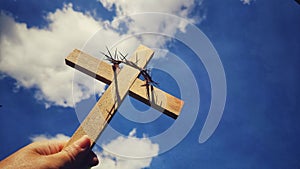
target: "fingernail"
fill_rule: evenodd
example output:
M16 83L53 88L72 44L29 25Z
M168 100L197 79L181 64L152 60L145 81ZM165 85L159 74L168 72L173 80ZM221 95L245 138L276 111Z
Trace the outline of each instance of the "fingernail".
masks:
M83 136L78 140L74 143L80 147L80 148L85 149L89 148L91 144L91 142L88 136L86 135Z
M94 166L99 164L99 159L96 157L94 157L93 160L93 164Z

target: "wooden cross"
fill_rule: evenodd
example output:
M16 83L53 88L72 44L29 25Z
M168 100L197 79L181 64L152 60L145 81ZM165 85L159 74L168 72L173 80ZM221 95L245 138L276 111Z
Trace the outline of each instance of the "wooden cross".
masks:
M110 64L93 57L81 51L76 49L67 56L65 60L66 64L107 84L110 84L106 90L70 139L66 146L70 145L84 135L88 135L91 139L92 147L104 129L127 94L139 100L168 115L173 118L177 118L183 106L184 102L181 100L155 87L151 86L151 94L148 93L145 86L144 87L145 82L137 78L141 70L145 67L152 57L154 53L154 51L145 46L140 45L131 57L126 62L118 74L117 73ZM155 93L155 97L153 97L153 93Z

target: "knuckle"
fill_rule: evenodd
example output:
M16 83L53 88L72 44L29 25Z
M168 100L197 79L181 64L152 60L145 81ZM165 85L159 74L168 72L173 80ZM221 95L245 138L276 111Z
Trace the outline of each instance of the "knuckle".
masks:
M66 152L66 155L67 161L72 162L74 162L76 160L77 152L80 151L78 146L73 145L68 147L67 147L64 149L62 150Z

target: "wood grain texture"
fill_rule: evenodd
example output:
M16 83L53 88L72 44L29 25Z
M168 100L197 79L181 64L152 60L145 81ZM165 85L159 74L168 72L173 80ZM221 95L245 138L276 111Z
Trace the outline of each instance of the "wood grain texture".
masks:
M107 124L111 119L117 109L127 94L130 88L138 76L140 72L140 68L144 68L152 57L154 52L150 49L144 46L140 45L137 49L132 57L127 61L129 65L124 65L124 66L117 76L114 77L113 80L107 89L87 116L73 135L66 146L71 144L80 138L84 135L88 135L91 139L93 144L91 146L93 145ZM96 63L95 60L86 60L85 65L83 63L84 68L90 69L95 71L94 67Z
M129 93L130 96L135 98L140 101L162 112L175 119L178 117L184 104L185 103L181 100L155 87L149 87L148 89L144 86L145 82L137 78L134 83L130 88ZM85 53L77 49L76 49L68 55L65 60L66 64L76 69L85 73L86 74L109 85L114 78L114 72L111 65L107 63Z

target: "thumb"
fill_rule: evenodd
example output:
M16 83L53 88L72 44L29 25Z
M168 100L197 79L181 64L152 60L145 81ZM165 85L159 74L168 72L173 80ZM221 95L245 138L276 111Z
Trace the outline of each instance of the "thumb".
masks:
M53 157L57 160L55 160L60 167L73 168L72 166L78 166L82 164L88 154L90 150L91 141L87 135L85 135L78 140L72 144L66 147L60 152L56 154L53 155Z

